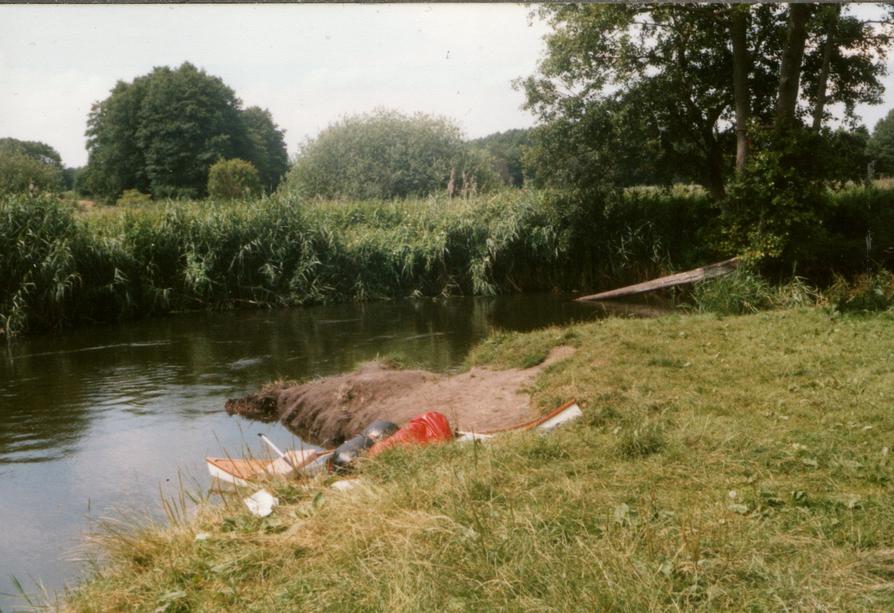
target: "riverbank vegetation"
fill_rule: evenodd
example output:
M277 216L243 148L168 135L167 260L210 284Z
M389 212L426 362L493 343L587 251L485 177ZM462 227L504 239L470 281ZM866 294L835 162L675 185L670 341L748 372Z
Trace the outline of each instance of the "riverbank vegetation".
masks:
M0 201L0 332L4 335L195 309L289 306L328 301L553 290L593 291L738 255L773 283L799 278L824 289L856 274L873 274L894 264L894 191L875 188L873 169L890 173L891 119L880 121L871 139L854 112L858 105L880 102L891 34L890 13L874 19L841 6L785 5L699 6L549 5L537 10L551 29L545 38L545 54L535 73L516 82L539 125L469 140L450 118L378 109L336 121L302 146L289 169L282 131L263 108L243 109L234 91L220 79L187 62L119 83L88 115L88 164L76 184L121 211L81 216L59 204L31 179L16 181L18 193ZM37 164L22 148L47 145L17 141L6 157L18 168ZM57 154L46 159L58 174L63 169ZM671 186L698 185L687 193Z
M681 190L637 189L600 194L547 190L508 190L469 199L440 197L400 201L310 202L285 194L256 200L145 203L85 213L53 197L16 196L0 199L0 330L5 335L162 314L181 310L287 306L338 301L508 292L599 289L701 264L727 254L717 229L723 213L704 192ZM832 271L848 276L875 266L890 266L894 251L894 190L854 188L825 194L816 208L829 222L796 252L801 257L778 266L780 278L804 275L814 284L832 284ZM873 250L867 253L865 235L873 235Z
M881 610L894 606L894 561L889 544L894 536L894 514L887 498L893 474L889 438L894 385L894 321L890 312L874 315L841 315L827 309L801 308L730 317L692 315L643 320L610 319L569 328L493 336L470 355L469 364L517 367L534 349L545 354L553 345L573 343L578 349L572 357L548 368L532 387L534 405L543 410L576 397L586 413L582 421L543 438L532 433L505 436L482 446L447 445L390 452L361 465L357 475L364 485L338 494L321 482L272 486L282 504L266 519L252 518L236 498L219 506L202 506L194 519L181 518L172 525L104 533L100 540L110 558L91 580L66 597L72 610L275 610L299 604L320 609L406 610L531 609L643 610L792 609Z

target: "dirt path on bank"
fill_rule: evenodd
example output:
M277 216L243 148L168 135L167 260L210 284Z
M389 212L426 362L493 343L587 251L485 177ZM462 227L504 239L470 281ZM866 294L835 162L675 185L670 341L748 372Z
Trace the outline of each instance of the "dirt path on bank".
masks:
M446 414L454 428L480 431L507 427L530 419L530 397L527 387L544 368L574 354L574 347L562 346L553 349L545 361L531 368L498 370L475 368L457 375L442 375L422 370L395 370L376 362L365 363L353 372L312 381L298 385L274 384L244 398L227 400L226 407L228 413L268 422L279 420L290 430L304 439L324 446L331 446L355 435L375 419L385 419L401 424L422 412L436 410Z

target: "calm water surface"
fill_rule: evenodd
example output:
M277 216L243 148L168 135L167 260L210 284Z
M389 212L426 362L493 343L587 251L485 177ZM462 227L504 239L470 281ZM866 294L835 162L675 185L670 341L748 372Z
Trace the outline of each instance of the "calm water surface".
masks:
M260 454L256 433L263 432L282 446L294 443L294 437L278 424L263 424L227 416L223 409L226 398L243 395L278 377L300 379L351 370L358 362L397 351L434 370L457 368L474 344L496 329L523 330L604 316L601 308L573 302L566 297L545 295L486 299L459 299L328 306L277 311L184 315L158 320L77 330L63 335L20 340L0 351L0 610L9 612L21 605L10 576L15 575L31 593L40 583L52 594L83 575L83 535L97 519L139 509L160 516L160 489L173 494L181 477L199 492L210 485L202 460L206 455L241 454L246 447Z

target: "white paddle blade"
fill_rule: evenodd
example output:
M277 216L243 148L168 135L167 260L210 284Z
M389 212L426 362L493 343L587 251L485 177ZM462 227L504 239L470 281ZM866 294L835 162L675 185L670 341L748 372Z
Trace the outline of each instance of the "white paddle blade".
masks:
M562 425L580 418L583 414L579 406L575 403L570 406L559 414L540 424L535 428L539 431L543 433L552 431Z

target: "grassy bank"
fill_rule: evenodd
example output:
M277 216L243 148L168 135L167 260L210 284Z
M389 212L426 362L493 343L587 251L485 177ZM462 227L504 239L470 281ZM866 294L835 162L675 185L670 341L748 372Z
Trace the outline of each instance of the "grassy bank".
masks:
M10 197L0 200L0 335L61 328L86 323L122 320L186 310L292 306L311 303L441 295L560 290L598 290L709 262L723 256L717 208L700 192L641 189L608 196L585 196L543 191L513 190L466 200L439 198L393 202L306 202L283 195L250 202L170 202L78 213L72 205L49 198ZM831 231L805 249L795 272L817 276L866 269L866 231L873 236L872 258L894 260L894 190L853 190L834 193L825 209Z
M544 409L575 396L586 413L583 421L543 438L530 434L508 435L484 446L451 445L386 453L359 470L366 487L336 494L320 483L276 487L283 504L267 519L252 518L239 504L203 508L196 518L126 536L106 536L110 563L67 599L72 610L263 611L305 608L317 610L721 610L887 610L894 606L894 510L890 503L894 390L894 316L891 311L871 316L839 316L820 309L799 309L723 318L710 315L673 316L650 320L606 320L570 328L494 336L468 358L472 364L518 365L560 343L578 346L575 356L546 370L533 389L535 405Z

